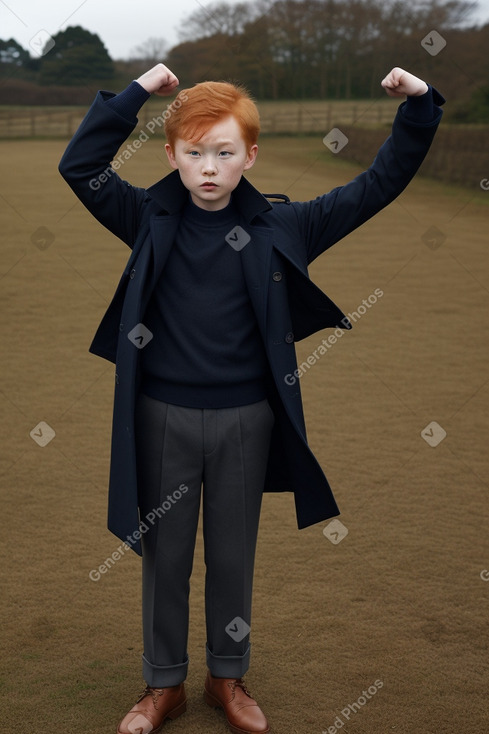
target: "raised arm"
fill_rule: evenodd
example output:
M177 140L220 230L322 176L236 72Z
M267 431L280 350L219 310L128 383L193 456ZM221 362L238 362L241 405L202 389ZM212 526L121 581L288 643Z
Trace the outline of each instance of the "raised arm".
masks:
M102 224L131 247L137 235L140 215L149 198L144 189L130 185L116 173L117 164L111 165L119 149L138 124L137 114L140 108L152 93L164 96L171 94L178 85L178 78L162 64L158 64L140 77L119 95L104 91L100 91L67 148L59 164L59 171L79 199Z
M442 115L440 107L446 100L426 82L396 66L381 83L389 96L398 97L408 95L407 100L401 104L393 123L391 134L381 147L370 167L350 182L310 201L293 203L302 237L308 244L308 263L366 221L391 202L402 192L413 177L427 154Z

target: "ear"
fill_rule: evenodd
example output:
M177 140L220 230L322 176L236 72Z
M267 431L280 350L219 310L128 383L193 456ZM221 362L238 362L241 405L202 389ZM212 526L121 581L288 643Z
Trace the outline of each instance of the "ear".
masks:
M175 158L174 153L170 144L166 143L165 146L165 150L170 164L173 169L178 169L178 165Z
M252 146L248 152L247 160L246 160L243 171L244 170L249 170L254 164L255 163L258 151L258 144L257 146L256 144Z

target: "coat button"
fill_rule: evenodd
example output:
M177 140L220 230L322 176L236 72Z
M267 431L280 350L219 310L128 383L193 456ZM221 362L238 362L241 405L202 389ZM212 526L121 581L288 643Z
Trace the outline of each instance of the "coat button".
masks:
M290 344L291 343L294 341L294 336L293 332L288 332L285 337L285 342Z
M124 327L123 323L120 323L119 328L120 331L122 332L124 328Z
M119 377L117 373L115 373L115 382L118 386L119 382Z
M129 276L131 280L132 279L133 279L135 275L135 269L132 269Z
M278 282L282 280L282 273L278 271L274 272L272 277L275 282Z

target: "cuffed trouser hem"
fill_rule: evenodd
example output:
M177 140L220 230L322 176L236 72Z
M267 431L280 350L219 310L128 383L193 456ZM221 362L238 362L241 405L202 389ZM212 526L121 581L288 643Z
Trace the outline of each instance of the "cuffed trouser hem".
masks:
M212 653L206 643L206 662L212 676L226 678L240 678L245 675L249 667L250 657L250 653L251 643L243 656L217 656Z
M157 688L172 687L180 684L186 679L189 660L188 655L185 662L181 664L170 666L157 666L150 664L143 654L143 677L148 686Z

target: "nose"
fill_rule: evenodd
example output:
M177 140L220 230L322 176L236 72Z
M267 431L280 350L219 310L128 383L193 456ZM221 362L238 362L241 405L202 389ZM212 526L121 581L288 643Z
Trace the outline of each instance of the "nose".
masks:
M212 156L206 156L203 160L202 169L203 175L214 175L217 171L217 166L215 161Z

